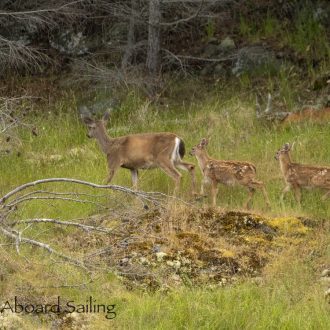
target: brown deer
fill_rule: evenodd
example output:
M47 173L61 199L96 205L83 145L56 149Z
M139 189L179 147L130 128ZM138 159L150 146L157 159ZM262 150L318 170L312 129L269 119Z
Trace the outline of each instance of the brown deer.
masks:
M318 110L311 108L306 108L300 111L291 113L286 116L282 121L280 124L285 125L297 122L307 121L320 122L330 122L330 107L326 107L319 110Z
M299 111L294 112L290 112L274 111L272 107L272 99L271 94L268 94L268 99L266 108L263 112L257 98L256 99L256 114L257 118L266 120L272 122L276 122L283 126L306 121L315 122L330 122L330 107L325 107L320 109L308 108L303 109Z
M279 160L280 166L286 185L282 191L281 198L282 202L285 194L292 188L294 192L296 201L300 204L301 202L301 188L321 188L326 190L326 192L322 199L326 199L330 194L330 167L305 165L297 163L292 163L290 155L290 151L292 147L288 142L279 149L275 155L275 159Z
M107 183L111 181L116 171L121 167L131 170L132 184L134 189L137 189L138 179L138 169L150 169L158 167L174 180L175 184L175 188L174 193L176 193L180 183L181 175L177 169L182 169L190 172L192 183L192 193L195 194L195 173L194 171L195 165L187 162L183 162L182 159L185 153L185 145L182 139L172 133L151 133L135 134L113 138L107 136L106 127L110 113L106 112L101 120L93 120L89 114L85 113L82 118L88 129L88 138L96 138L102 151L106 154L109 172Z
M240 161L231 161L219 160L211 158L206 151L206 147L208 144L208 139L203 138L199 144L192 148L191 155L194 155L197 159L199 165L203 175L203 178L201 186L201 195L204 195L204 184L209 182L211 185L211 191L212 205L215 206L218 189L218 183L221 183L227 186L240 185L247 187L249 194L244 206L246 208L250 208L250 203L255 192L256 188L261 189L268 207L270 207L269 199L263 183L260 181L256 180L256 168L252 163Z

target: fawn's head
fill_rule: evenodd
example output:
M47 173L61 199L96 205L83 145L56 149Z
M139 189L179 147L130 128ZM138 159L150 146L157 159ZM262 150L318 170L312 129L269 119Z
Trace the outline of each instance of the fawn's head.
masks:
M88 129L87 137L90 138L96 138L99 131L104 130L108 122L110 113L107 111L105 113L102 118L97 120L92 118L91 114L82 116L82 119Z
M292 145L288 144L290 143L286 143L276 152L275 157L276 160L279 160L280 156L286 154L288 154L292 148Z
M190 155L195 156L193 155L197 155L198 156L202 151L206 149L206 147L208 144L208 139L204 138L200 141L200 143L193 147L190 152Z

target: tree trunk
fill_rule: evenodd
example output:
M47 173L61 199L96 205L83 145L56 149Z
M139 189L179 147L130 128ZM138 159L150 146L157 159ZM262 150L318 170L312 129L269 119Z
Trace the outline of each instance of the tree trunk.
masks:
M161 0L149 0L149 17L148 40L148 50L147 57L146 66L150 74L154 76L159 72L160 62L160 25L161 13L160 4Z
M127 38L127 43L124 54L122 60L122 69L126 69L128 65L129 65L133 62L132 61L136 39L135 37L136 19L138 12L138 1L136 0L131 0L131 13L129 21L129 28Z

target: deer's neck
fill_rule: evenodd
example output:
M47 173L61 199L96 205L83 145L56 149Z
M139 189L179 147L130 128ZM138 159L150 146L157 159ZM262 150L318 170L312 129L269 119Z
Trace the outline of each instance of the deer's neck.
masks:
M99 127L99 128L95 137L102 151L106 154L110 153L109 152L109 148L111 145L112 140L108 135L104 126Z
M281 170L284 175L287 173L291 163L291 159L289 154L284 154L279 157L280 165Z
M203 173L205 169L208 161L211 159L207 153L208 152L204 151L198 155L196 155L197 160L200 167L202 171Z

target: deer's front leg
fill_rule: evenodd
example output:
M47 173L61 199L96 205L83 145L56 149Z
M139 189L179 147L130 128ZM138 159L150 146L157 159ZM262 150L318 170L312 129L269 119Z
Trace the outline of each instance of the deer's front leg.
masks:
M132 185L134 190L137 190L138 188L138 170L136 169L135 169L131 170Z
M211 186L211 190L212 206L215 207L216 205L216 201L218 190L218 184L217 182L213 180Z
M120 166L120 163L118 162L114 163L110 161L110 157L108 155L107 159L108 163L108 168L109 172L108 176L106 180L106 184L109 184L111 181L116 172Z
M299 206L301 206L301 189L300 187L295 185L294 187L293 185L294 195L295 193L295 198Z
M111 181L115 173L115 170L111 169L109 169L109 173L108 176L105 181L106 184L110 184Z
M290 191L291 187L289 184L287 184L284 189L283 188L280 198L280 200L283 204L284 197L286 193Z
M249 209L250 209L251 205L251 201L255 192L255 188L253 187L248 187L248 197L244 205L244 208Z
M205 191L205 187L208 183L209 185L209 179L205 176L204 175L201 182L200 195L203 197L207 196L206 195Z

